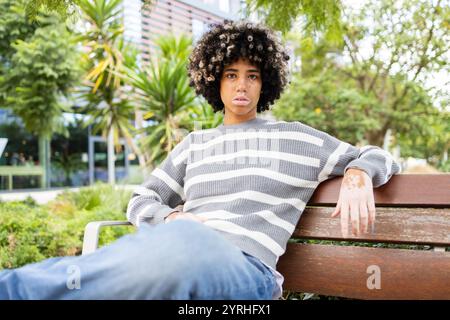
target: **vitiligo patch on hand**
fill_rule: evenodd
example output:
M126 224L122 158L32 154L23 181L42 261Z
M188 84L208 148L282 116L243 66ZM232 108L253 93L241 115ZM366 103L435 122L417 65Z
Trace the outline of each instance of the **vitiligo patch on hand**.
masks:
M344 177L343 184L350 189L358 188L362 188L365 186L364 181L364 172L362 171L356 170L349 174L345 175Z

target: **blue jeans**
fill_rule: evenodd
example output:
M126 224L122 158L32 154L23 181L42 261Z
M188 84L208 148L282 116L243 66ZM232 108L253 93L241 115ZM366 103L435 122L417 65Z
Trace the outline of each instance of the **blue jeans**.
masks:
M20 268L0 271L0 299L271 299L276 283L273 273L258 259L246 254L211 228L197 222L185 220L177 220L166 224L151 226L143 224L136 233L127 235L89 255L51 258L38 263L30 264Z

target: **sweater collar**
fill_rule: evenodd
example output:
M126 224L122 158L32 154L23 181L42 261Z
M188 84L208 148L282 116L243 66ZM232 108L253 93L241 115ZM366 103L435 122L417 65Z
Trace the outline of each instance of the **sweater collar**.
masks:
M226 128L224 129L231 128L244 128L256 126L266 122L266 120L256 117L254 118L240 123L234 124L230 124L226 125L222 123L216 128Z

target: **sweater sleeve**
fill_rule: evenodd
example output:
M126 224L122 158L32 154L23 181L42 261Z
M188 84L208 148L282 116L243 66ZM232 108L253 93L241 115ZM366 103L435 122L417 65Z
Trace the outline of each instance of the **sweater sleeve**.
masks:
M128 204L126 216L128 221L138 227L143 222L154 225L164 222L164 220L171 212L176 211L175 207L181 204L185 201L184 188L184 179L186 171L186 161L189 150L189 134L171 151L166 159L156 168L152 172L148 180L134 190L133 194Z
M363 170L370 176L374 187L378 187L388 182L391 176L400 172L400 167L390 153L376 146L369 145L359 148L337 139L325 133L323 147L324 154L321 159L325 159L325 163L319 178L319 182L337 176L342 176L350 168L355 168Z

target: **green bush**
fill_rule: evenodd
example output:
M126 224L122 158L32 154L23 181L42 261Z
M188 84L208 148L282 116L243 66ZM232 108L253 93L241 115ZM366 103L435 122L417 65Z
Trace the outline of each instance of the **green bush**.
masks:
M18 202L0 202L0 270L4 268L16 268L26 264L40 261L50 257L59 256L77 255L81 254L83 235L86 224L91 221L102 220L124 220L126 207L132 193L120 188L102 184L98 184L91 187L83 188L76 192L65 192L61 194L53 201L41 206L36 204L31 198ZM134 228L130 227L113 227L102 230L99 241L99 245L105 245L128 233L133 232Z

